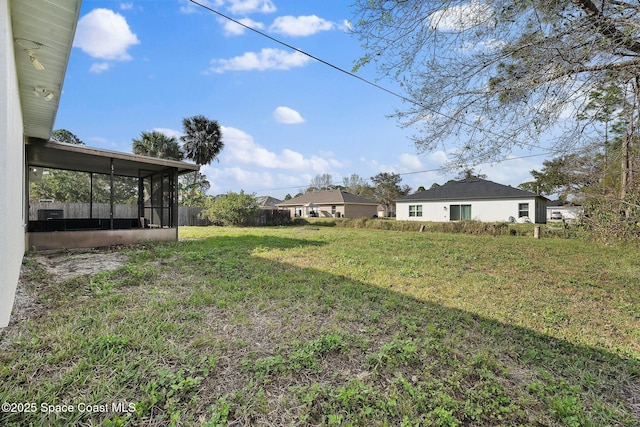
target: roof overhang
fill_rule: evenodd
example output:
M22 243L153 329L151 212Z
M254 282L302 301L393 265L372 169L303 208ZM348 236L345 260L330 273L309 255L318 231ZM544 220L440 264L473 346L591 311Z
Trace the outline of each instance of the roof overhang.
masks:
M106 174L110 174L113 160L114 175L122 176L139 177L141 172L153 173L175 168L179 174L200 170L200 165L183 162L143 156L89 147L82 145L70 144L53 141L29 140L27 146L27 162L30 167L40 167Z
M52 131L59 105L60 97L80 11L82 0L10 0L10 6L16 66L23 117L25 136L49 140Z

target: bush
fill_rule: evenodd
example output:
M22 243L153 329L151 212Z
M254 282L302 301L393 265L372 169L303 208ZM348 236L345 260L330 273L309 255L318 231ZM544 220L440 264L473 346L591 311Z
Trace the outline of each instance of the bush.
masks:
M241 189L240 193L230 192L207 202L205 208L202 212L202 216L215 224L230 225L238 226L243 225L248 225L251 219L259 209L255 194L245 194Z
M580 219L580 228L588 233L593 239L607 243L625 242L638 244L640 240L640 197L636 194L627 194L626 200L621 200L615 197L593 197L588 199L584 205L584 214Z

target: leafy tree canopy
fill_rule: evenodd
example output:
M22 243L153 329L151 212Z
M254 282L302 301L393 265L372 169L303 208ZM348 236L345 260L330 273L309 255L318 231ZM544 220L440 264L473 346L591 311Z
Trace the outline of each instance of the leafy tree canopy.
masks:
M85 145L81 139L71 132L65 129L58 129L53 131L51 136L53 140L66 143L80 145Z
M407 195L411 191L410 187L406 185L402 186L400 184L402 180L399 174L383 172L371 178L373 190L373 200L386 206L390 206L397 198Z
M344 190L352 194L360 196L365 198L372 199L373 197L373 189L369 183L364 179L357 174L352 174L349 176L343 178Z
M210 183L206 177L198 171L194 171L180 176L178 180L179 198L180 203L184 206L204 206L206 199L206 194L210 187Z

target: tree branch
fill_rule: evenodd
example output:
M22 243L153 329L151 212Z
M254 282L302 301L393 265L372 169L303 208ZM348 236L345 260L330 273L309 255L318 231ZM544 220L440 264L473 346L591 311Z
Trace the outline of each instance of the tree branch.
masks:
M600 33L629 50L636 53L640 53L640 43L626 36L614 25L608 20L591 0L571 0L571 2L586 13L595 27Z

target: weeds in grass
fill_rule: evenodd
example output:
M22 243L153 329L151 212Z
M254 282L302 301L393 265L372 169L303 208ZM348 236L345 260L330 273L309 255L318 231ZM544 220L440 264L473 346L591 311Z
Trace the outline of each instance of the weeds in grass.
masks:
M599 247L578 241L437 233L410 233L344 228L332 227L264 228L187 228L181 231L189 240L168 244L125 248L128 260L119 270L57 282L38 270L38 264L27 257L25 266L40 288L37 301L48 308L24 324L20 334L1 336L0 401L44 404L122 404L104 412L1 412L0 425L207 425L352 425L451 426L480 425L637 426L640 419L632 397L640 387L640 351L637 332L640 326L637 253L629 247Z

